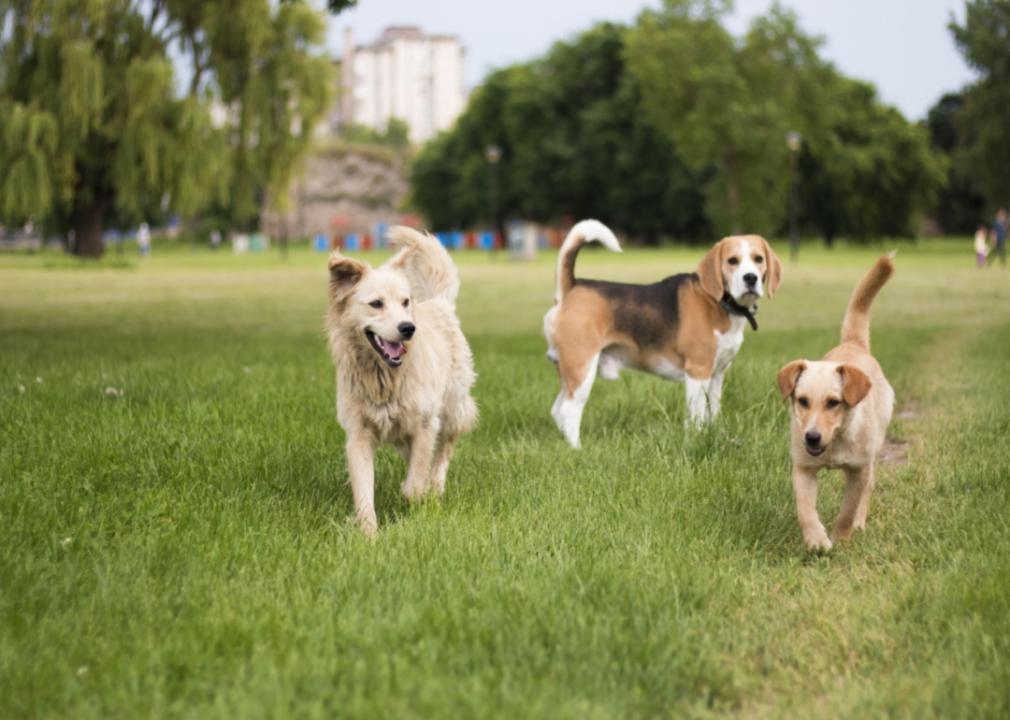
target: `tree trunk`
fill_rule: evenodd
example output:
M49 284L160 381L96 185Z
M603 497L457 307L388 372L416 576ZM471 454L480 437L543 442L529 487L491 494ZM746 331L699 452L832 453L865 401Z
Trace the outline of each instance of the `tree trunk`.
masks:
M740 202L737 164L735 150L731 147L726 150L723 163L725 175L727 202L731 225L732 234L741 234Z
M89 206L77 209L74 214L73 223L75 238L72 249L75 254L81 257L99 258L103 255L104 249L102 238L103 222L107 207L107 202L103 199L94 202Z

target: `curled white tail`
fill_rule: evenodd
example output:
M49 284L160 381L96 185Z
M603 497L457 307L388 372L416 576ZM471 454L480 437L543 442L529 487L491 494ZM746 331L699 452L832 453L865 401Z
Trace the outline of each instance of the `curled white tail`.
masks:
M621 252L621 248L615 235L605 224L593 219L587 219L579 222L570 230L561 247L559 252L557 272L555 302L559 303L575 283L574 270L576 257L581 247L588 242L599 242L612 252Z

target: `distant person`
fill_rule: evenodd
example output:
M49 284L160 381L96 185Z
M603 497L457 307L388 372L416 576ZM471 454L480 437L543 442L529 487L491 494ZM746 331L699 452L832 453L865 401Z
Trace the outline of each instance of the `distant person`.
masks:
M974 237L974 246L976 257L977 267L984 268L986 257L989 252L988 239L988 228L983 224L979 224Z
M151 246L151 236L149 227L147 223L142 223L138 229L137 238L137 242L140 253L142 256L146 256L150 254Z
M1008 216L1005 208L1000 208L997 212L991 231L993 242L992 250L989 256L988 263L991 264L998 255L1002 266L1006 267L1007 262L1006 253L1006 246L1008 231Z
M222 240L222 235L219 229L214 229L211 233L210 238L211 248L216 251L220 247Z

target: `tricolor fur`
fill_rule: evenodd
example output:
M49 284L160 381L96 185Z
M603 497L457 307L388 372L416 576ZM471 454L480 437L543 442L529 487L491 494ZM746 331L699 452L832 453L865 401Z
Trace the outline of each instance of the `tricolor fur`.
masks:
M458 438L476 424L477 408L469 393L475 379L471 353L454 312L459 283L457 270L447 252L434 238L403 226L390 230L390 239L400 252L378 268L335 252L330 258L330 296L327 323L330 350L336 368L338 420L346 432L348 468L358 523L367 534L376 532L373 460L376 447L381 443L393 444L408 462L408 473L401 490L408 500L415 500L428 492L443 493L448 465Z
M716 244L702 260L695 273L673 275L649 286L576 278L574 270L577 252L586 242L597 241L615 253L621 251L617 239L607 227L595 220L585 220L572 227L559 252L555 304L544 317L544 330L548 345L548 357L557 364L561 386L551 412L561 432L573 447L579 447L581 416L596 376L614 380L624 366L685 382L689 415L695 424L704 424L719 413L724 376L742 343L745 317L728 312L722 301L728 297L741 308L752 312L759 298L775 294L781 279L781 263L766 241L758 235L727 237Z

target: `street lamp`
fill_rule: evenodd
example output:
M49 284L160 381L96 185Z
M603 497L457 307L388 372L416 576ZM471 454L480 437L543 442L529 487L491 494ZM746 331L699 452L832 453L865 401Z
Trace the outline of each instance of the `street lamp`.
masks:
M797 261L799 248L798 207L797 156L802 144L802 137L798 131L789 131L786 135L786 142L790 155L789 165L790 169L789 210L790 240L790 255L792 263Z
M500 146L493 144L489 144L485 149L485 157L489 165L488 195L489 219L491 226L494 239L493 244L497 246L497 235L499 234L498 211L498 164L502 156L502 152Z

